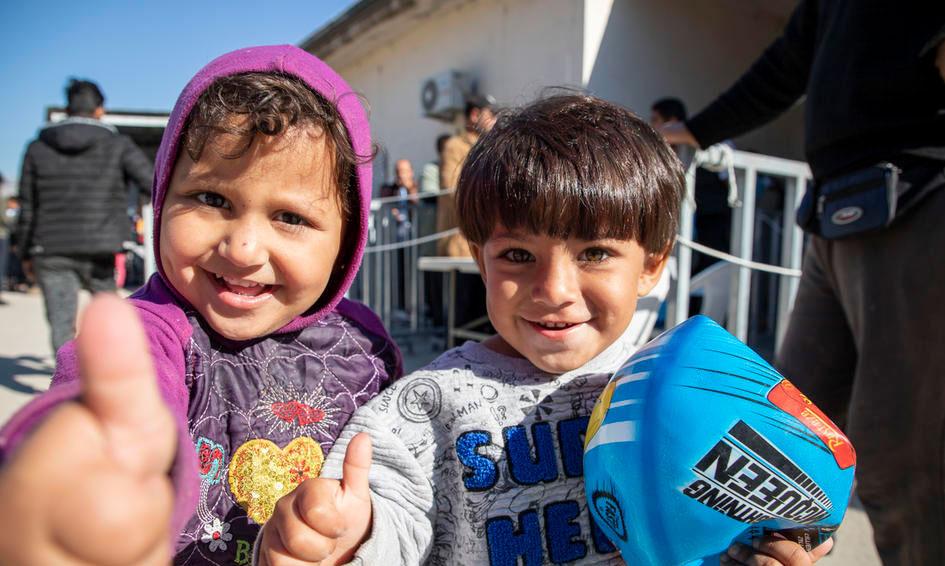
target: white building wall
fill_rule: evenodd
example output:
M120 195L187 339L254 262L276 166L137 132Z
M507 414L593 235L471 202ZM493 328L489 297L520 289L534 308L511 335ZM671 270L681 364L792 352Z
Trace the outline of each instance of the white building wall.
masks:
M650 104L662 96L676 96L685 102L691 114L697 112L733 83L780 33L786 23L791 7L783 2L736 0L714 0L710 2L687 0L586 0L585 66L582 73L590 92L625 105L644 117L648 117ZM792 158L803 159L802 109L797 106L770 125L735 141L740 148Z
M547 85L581 86L583 4L575 0L464 0L448 2L413 23L399 35L353 62L347 62L342 53L325 58L354 88L365 95L370 105L373 134L376 141L388 153L379 155L375 167L375 185L390 178L394 161L400 157L410 159L418 175L423 164L435 158L435 139L440 134L458 132L459 122L450 124L423 117L420 105L420 88L424 78L449 68L467 72L477 79L479 92L492 95L502 104L519 104L531 99ZM386 168L385 178L378 178Z
M423 79L450 68L466 72L478 79L479 92L494 95L500 104L520 104L532 99L548 86L586 87L593 93L625 105L647 118L651 102L662 96L676 96L684 100L692 113L700 110L739 76L783 28L791 8L789 0L715 0L707 3L690 0L426 0L381 31L371 31L325 58L369 101L374 138L382 150L375 162L375 185L391 178L394 159L409 158L418 175L423 164L435 158L435 139L440 134L457 132L461 123L450 124L422 117L419 99ZM797 107L768 127L737 140L739 148L793 158L802 158L802 112Z

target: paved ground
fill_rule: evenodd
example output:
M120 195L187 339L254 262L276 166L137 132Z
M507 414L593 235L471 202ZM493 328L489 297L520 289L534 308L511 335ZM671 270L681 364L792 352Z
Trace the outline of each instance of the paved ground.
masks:
M0 307L0 421L5 422L8 417L37 393L47 389L54 367L54 359L51 353L41 299L38 294L3 293L3 297L10 304ZM830 556L818 563L824 566L876 566L880 564L872 545L870 528L863 512L855 503L848 513L847 517L837 536L837 548ZM414 352L405 356L405 365L410 369L420 366L436 354L419 345Z

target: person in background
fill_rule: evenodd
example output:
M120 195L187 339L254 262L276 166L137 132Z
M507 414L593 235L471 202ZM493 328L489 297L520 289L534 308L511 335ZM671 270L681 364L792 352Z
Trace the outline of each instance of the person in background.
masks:
M421 174L420 189L421 193L431 194L440 192L440 182L442 158L445 145L450 136L449 134L442 134L436 138L436 159L425 164Z
M728 253L731 249L731 234L732 210L727 201L729 187L727 175L714 172L699 166L695 172L695 241L717 250ZM685 105L679 98L662 98L652 104L649 124L658 129L667 124L682 123L687 119L687 110ZM714 257L696 252L692 266L692 274L698 273L719 260ZM679 154L683 147L675 144L674 149Z
M441 190L455 190L467 155L480 136L490 131L496 120L494 104L488 97L473 96L468 99L465 109L464 131L460 134L452 136L445 142L442 154L440 184ZM485 321L486 314L485 301L485 289L479 275L466 273L458 273L456 278L455 301L455 315L454 326L480 326L479 321ZM437 210L437 233L457 227L455 204L455 195L451 193L438 197ZM437 240L437 255L453 257L471 257L468 243L460 232Z
M945 2L906 2L846 0L801 0L783 32L733 86L689 120L662 126L667 141L705 147L764 125L805 97L805 153L815 181L797 218L811 234L794 309L776 361L779 370L841 426L857 449L857 492L870 519L879 556L886 565L945 564L945 380L941 379L945 360L945 326L939 323L945 298L945 265L940 254L945 242L945 46ZM821 214L835 202L845 202L831 214Z
M396 203L389 203L385 205L395 223L395 241L399 243L410 239L418 200L418 188L411 162L406 159L398 159L395 164L395 177L393 182L382 185L380 189L380 196L384 198L395 197L399 199ZM396 259L396 277L398 282L394 299L396 303L395 315L403 321L407 320L407 291L406 286L407 278L406 251L403 247L393 251Z
M7 266L4 274L6 278L6 289L10 291L28 292L33 283L24 270L18 251L17 227L20 210L19 201L16 196L11 196L6 199L5 208L3 212L3 221L7 225L9 232L8 237Z
M381 186L380 193L381 198L399 197L399 201L391 208L391 212L397 223L397 241L405 240L411 226L409 208L418 203L418 187L411 162L406 159L398 159L395 164L395 176L394 181Z
M471 148L481 135L489 131L495 122L494 104L487 97L473 96L467 100L464 116L464 131L448 138L443 147L441 154L440 185L441 190L452 190L456 189L462 166ZM448 194L439 196L437 215L437 233L457 227L454 194ZM470 257L469 247L461 233L438 240L438 254L442 256L457 257Z
M54 352L74 336L79 288L94 292L115 291L114 257L122 248L130 222L127 213L127 181L132 180L144 194L150 195L153 173L152 163L128 136L122 135L112 126L102 121L105 99L98 85L90 81L72 79L66 89L68 119L43 127L37 139L29 144L23 159L19 193L21 208L17 231L18 247L27 272L33 270L42 291Z

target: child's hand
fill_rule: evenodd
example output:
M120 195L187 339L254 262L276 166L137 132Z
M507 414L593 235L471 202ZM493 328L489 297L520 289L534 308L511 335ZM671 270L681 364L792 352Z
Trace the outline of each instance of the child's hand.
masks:
M834 543L832 538L808 552L802 547L796 543L778 536L769 536L753 541L753 547L736 544L729 548L728 555L721 555L721 565L730 565L739 564L749 566L810 566L828 553L832 548Z
M14 453L0 472L0 501L4 502L0 519L0 562L14 564L144 564L167 564L171 557L169 525L173 504L173 489L168 473L176 453L177 437L175 423L158 390L146 336L132 306L115 296L97 297L85 312L77 344L81 377L81 398L55 409Z
M271 517L264 526L258 554L260 566L296 566L303 563L317 563L323 566L348 563L370 533L372 513L368 476L372 455L370 436L364 433L355 436L348 445L344 460L341 481L321 478L308 479L278 501Z

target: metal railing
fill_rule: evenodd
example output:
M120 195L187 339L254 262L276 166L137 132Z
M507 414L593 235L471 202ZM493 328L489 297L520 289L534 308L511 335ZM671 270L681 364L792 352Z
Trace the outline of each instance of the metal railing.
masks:
M780 344L785 332L789 314L797 292L802 259L803 233L794 220L795 212L811 178L810 170L806 163L758 154L721 148L714 146L707 151L696 151L687 174L686 197L682 205L679 242L677 249L678 274L672 300L670 320L676 325L688 317L690 297L689 284L693 249L736 264L737 270L730 286L730 299L726 327L743 342L749 342L749 312L753 270L779 274L775 323L775 348ZM729 200L733 208L731 249L729 254L705 248L692 242L693 227L695 184L694 168L701 165L731 170L735 175L729 178L737 198ZM759 175L765 175L783 181L784 194L780 234L781 241L779 266L753 262L757 184Z
M429 304L426 280L416 266L420 255L435 255L437 239L453 233L455 229L439 234L435 233L436 219L436 198L446 192L418 194L412 198L389 197L372 200L368 231L368 241L360 272L348 295L365 303L379 315L386 328L396 337L405 334L414 334L431 328L431 309L443 306Z
M803 234L794 221L795 211L812 175L806 163L714 146L706 151L695 151L687 176L686 197L683 202L676 258L676 279L668 300L668 324L678 324L689 315L692 251L714 256L736 265L729 287L730 298L726 327L741 340L748 343L752 300L753 271L778 275L776 290L767 297L768 304L774 304L775 344L780 344L797 290L802 257ZM433 309L448 309L446 291L440 293L442 303L434 305L427 291L427 279L417 267L419 257L435 255L436 240L454 233L456 229L435 233L437 199L442 193L422 193L413 198L391 197L372 200L368 243L360 271L349 293L350 297L361 301L378 313L386 327L396 336L423 334L433 330L431 316ZM695 165L730 171L731 192L729 202L733 209L731 249L726 252L705 247L693 241L695 204ZM783 208L780 219L756 218L756 196L760 175L775 179L784 185ZM758 226L764 226L781 240L777 265L753 261ZM144 244L146 273L154 272L154 259L150 240L152 217L148 206L144 213L147 240ZM772 237L766 259L770 261L778 242Z

